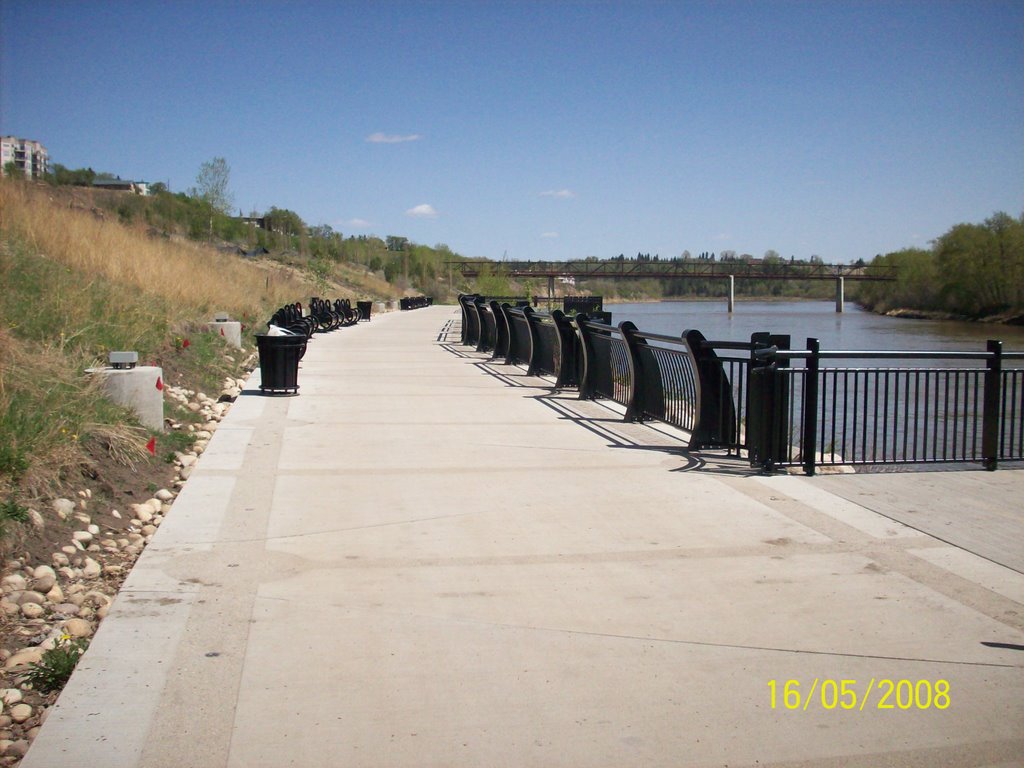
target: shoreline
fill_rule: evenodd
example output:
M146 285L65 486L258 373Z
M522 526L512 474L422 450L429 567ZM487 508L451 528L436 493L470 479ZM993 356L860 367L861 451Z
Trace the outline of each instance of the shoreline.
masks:
M882 311L870 308L854 300L850 300L845 303L854 305L863 311L878 315L904 319L919 320L959 322L998 325L1024 326L1024 313L1014 311L981 317L973 317L944 311L903 308L895 308ZM606 302L607 306L630 304L677 303L694 302L706 303L725 302L725 297L706 297L697 297L649 298L628 300L610 300ZM770 303L793 302L834 302L829 298L772 296L768 297L745 296L735 298L735 303L766 302Z

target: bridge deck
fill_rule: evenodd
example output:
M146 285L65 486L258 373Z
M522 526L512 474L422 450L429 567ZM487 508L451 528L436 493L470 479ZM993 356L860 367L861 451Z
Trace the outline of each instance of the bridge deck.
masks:
M555 395L517 368L483 366L480 356L436 339L456 309L437 307L374 318L373 322L315 339L304 358L296 398L260 398L251 385L229 413L151 545L143 554L22 766L324 767L345 766L871 766L1018 765L1024 747L1024 575L873 512L869 477L751 477L742 466L686 459L673 436L620 421L604 406ZM930 472L886 477L886 504L929 506L929 494L956 495L973 507L992 475L958 471L936 485ZM878 709L880 679L950 682L948 709ZM858 698L873 690L863 711L824 710L820 695L840 679L854 679ZM817 691L806 711L785 709L781 685L792 678ZM1022 536L1020 505L993 510L1007 536ZM1024 472L1005 471L998 478L1023 496ZM769 680L779 680L777 708L771 708ZM987 525L980 503L975 525Z

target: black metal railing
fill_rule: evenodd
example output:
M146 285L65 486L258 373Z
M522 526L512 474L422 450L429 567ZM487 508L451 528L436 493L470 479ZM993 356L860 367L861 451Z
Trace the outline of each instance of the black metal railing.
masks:
M985 352L823 351L813 338L805 350L791 350L789 336L756 332L745 342L709 340L693 329L678 337L644 332L628 321L612 327L579 313L571 322L561 311L546 313L493 301L487 311L493 318L497 344L494 357L526 366L528 374L554 375L556 388L578 387L580 399L610 399L624 406L626 421L658 420L689 432L688 450L722 448L739 456L744 451L752 465L766 470L799 465L810 475L821 465L851 465L977 462L993 470L1000 461L1024 460L1024 362L1010 368L1009 361L1024 361L1024 352L1003 352L1000 342L990 342ZM479 300L463 301L464 317L472 317ZM845 359L857 360L857 366L827 365Z
M458 299L462 315L461 344L477 347L481 342L481 336L486 333L481 314L481 307L486 306L497 319L494 303L511 302L516 306L528 306L529 300L524 297L485 296L478 294L460 294ZM494 349L496 357L503 351L498 348L502 341L500 337L501 329L496 326L492 331L493 335L489 340L485 340L486 350Z
M984 352L904 351L822 351L817 340L809 337L806 350L782 350L769 346L755 353L762 363L752 371L751 386L756 394L751 416L759 427L749 446L750 463L768 469L783 466L800 466L810 475L821 465L920 464L975 462L994 470L1000 461L1024 460L1022 417L1024 406L1024 368L1004 368L1004 361L1024 360L1024 352L1003 353L1001 342L990 340ZM828 362L854 359L857 365L829 365Z
M589 314L603 311L603 296L564 296L562 309L564 313L569 314L584 313Z
M629 411L634 399L634 366L621 328L590 321L584 313L573 320L579 334L582 369L579 390L581 399L607 398L627 407L627 418L634 418Z
M509 328L509 345L505 360L507 364L525 363L529 369L535 344L533 331L531 327L530 317L533 313L532 307L512 307L506 303L501 305Z

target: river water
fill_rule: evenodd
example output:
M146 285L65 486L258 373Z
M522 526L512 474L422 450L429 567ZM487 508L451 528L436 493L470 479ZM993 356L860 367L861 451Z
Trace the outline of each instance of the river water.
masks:
M724 301L672 301L649 303L606 304L605 309L611 311L613 324L630 319L643 331L678 336L688 329L698 329L710 340L749 341L751 333L762 331L790 335L792 349L804 349L807 337L819 338L822 350L937 350L984 351L987 339L1002 339L1004 351L1024 351L1024 327L993 324L894 318L865 311L848 302L843 313L835 313L835 301L737 301L733 314L728 313Z

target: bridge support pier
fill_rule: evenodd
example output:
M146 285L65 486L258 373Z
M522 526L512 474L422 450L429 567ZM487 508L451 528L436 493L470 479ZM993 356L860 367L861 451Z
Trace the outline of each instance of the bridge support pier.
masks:
M553 275L548 277L548 309L550 312L554 305L555 279Z
M836 278L836 313L844 313L844 277L841 276Z
M734 275L728 275L728 292L727 303L728 313L734 313L735 295L734 291L735 287L735 279Z

